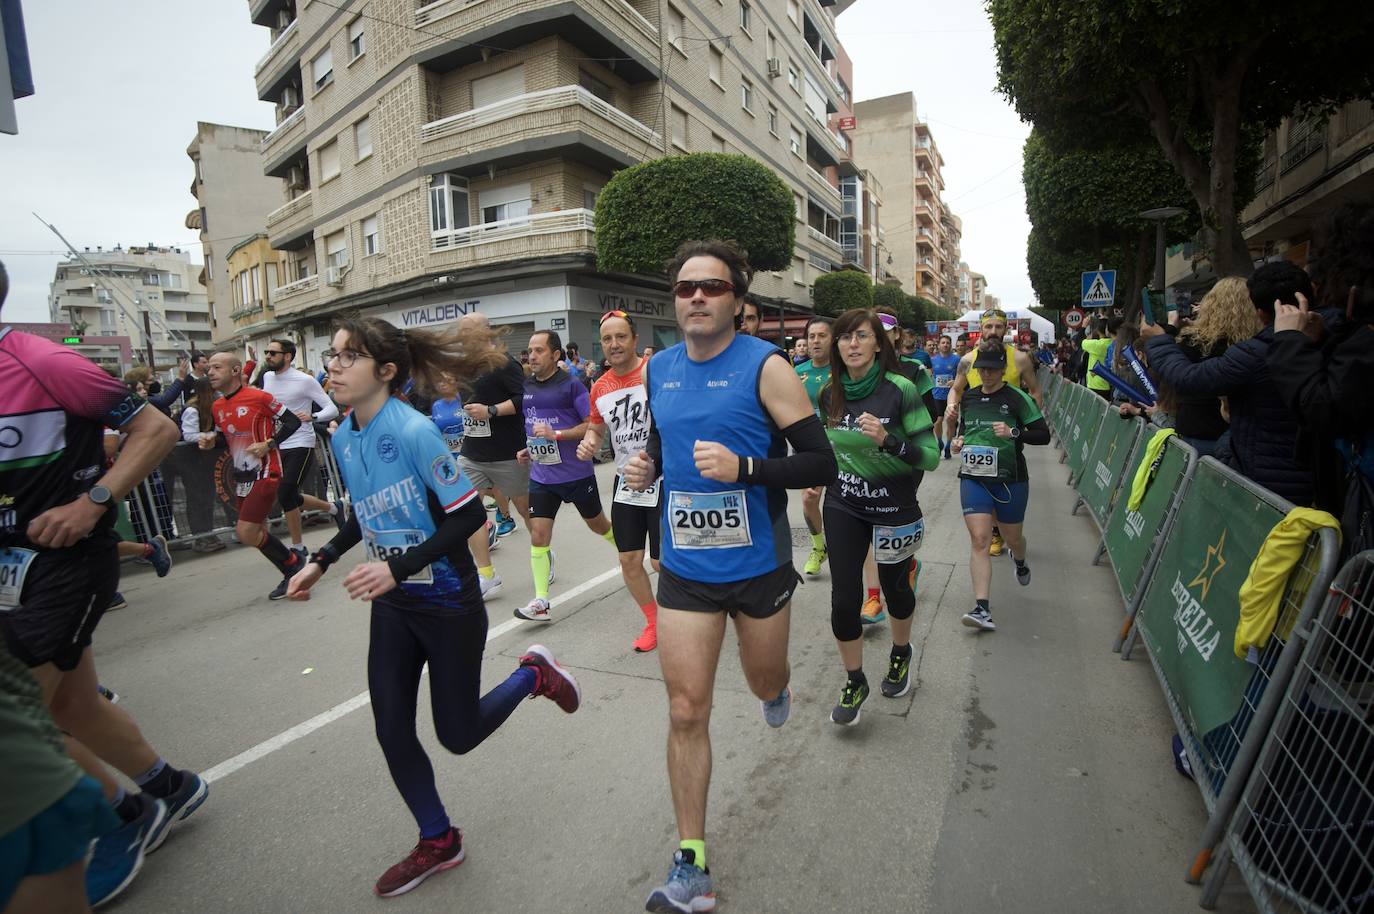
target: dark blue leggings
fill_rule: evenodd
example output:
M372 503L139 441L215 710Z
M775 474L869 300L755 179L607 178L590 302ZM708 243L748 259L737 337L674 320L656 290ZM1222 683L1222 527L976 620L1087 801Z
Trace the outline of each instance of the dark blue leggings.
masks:
M532 694L536 676L531 668L519 667L503 682L480 698L480 675L488 623L485 610L456 616L410 612L373 602L368 663L368 677L376 734L395 784L417 822L423 838L442 836L451 824L436 788L432 765L419 740L416 727L418 689L422 667L428 663L434 725L440 743L450 752L461 755L474 749L503 724L521 700Z

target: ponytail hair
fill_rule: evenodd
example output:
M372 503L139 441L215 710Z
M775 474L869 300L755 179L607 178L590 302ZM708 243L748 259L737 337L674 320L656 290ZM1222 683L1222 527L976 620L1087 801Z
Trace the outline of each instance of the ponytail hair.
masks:
M460 389L469 390L475 378L505 366L508 357L503 347L494 345L505 332L461 323L443 329L423 330L403 330L382 319L368 317L340 319L334 326L347 334L351 348L375 359L374 371L380 378L380 371L388 362L396 366L396 373L388 383L393 395L401 390L412 377L421 391L432 395L436 383L446 374L452 377Z

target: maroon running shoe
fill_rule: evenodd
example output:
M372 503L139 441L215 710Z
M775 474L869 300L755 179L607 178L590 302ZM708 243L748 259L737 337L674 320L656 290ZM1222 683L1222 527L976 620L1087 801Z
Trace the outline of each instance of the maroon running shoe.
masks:
M406 893L415 888L433 874L456 867L464 861L465 853L461 830L451 827L448 835L438 839L421 839L405 858L388 869L377 882L374 888L375 894L381 897L395 897Z
M580 703L580 689L574 677L558 663L549 649L542 645L536 644L530 646L520 660L520 666L534 668L537 678L536 687L531 697L540 696L550 698L565 712L570 714L578 710Z

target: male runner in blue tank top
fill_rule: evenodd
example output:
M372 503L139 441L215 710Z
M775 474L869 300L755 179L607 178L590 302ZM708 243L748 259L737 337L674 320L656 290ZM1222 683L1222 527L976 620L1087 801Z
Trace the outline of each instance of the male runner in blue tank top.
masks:
M838 473L835 456L801 382L782 351L769 342L736 333L752 273L744 253L727 241L684 242L669 267L677 318L686 341L655 355L645 368L651 427L648 447L625 464L624 483L643 491L662 473L662 567L658 588L658 649L669 701L668 771L680 841L668 879L650 895L646 907L650 912L698 912L714 910L715 900L706 857L705 814L711 764L709 726L714 680L728 615L734 619L743 671L770 727L781 727L790 712L788 648L791 595L799 579L793 565L786 490L829 484Z

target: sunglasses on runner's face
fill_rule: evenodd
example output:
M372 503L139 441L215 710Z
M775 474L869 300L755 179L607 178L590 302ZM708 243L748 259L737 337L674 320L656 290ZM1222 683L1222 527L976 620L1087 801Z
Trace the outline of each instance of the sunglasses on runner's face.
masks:
M673 294L679 298L691 298L698 289L706 296L712 298L721 296L734 291L735 287L731 282L725 280L712 278L700 280L680 280L673 285Z

